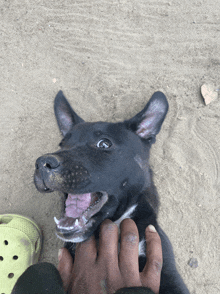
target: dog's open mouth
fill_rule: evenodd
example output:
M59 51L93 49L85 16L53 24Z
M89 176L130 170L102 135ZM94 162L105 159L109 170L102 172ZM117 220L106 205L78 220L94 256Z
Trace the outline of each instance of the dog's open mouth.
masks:
M66 206L65 213L64 217L59 220L55 217L54 218L56 223L58 236L67 233L75 233L86 230L87 225L91 219L96 213L100 211L100 210L107 201L108 199L108 194L105 192L96 192L92 193L80 194L73 195L75 194L68 194L66 201Z

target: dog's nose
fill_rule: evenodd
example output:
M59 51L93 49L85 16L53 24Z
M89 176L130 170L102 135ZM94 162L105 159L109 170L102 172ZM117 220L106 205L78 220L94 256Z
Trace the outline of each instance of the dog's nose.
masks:
M42 156L37 159L36 164L36 169L55 170L53 169L56 169L58 166L59 168L60 163L58 158L56 156L52 155L44 155L46 156Z

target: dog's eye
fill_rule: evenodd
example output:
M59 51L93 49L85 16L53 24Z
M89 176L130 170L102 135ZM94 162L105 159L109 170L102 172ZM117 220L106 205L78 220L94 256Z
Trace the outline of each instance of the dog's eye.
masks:
M112 146L112 142L110 140L106 139L101 139L97 144L96 146L99 148L105 148L106 149L111 147Z

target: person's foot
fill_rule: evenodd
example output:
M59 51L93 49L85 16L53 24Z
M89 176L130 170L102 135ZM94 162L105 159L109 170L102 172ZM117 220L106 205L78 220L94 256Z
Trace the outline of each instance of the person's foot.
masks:
M31 218L25 217L21 215L11 214L0 215L0 241L1 245L0 262L0 274L1 288L0 286L1 293L10 294L17 280L24 271L31 265L37 262L39 258L40 253L42 244L42 237L40 229L37 225Z

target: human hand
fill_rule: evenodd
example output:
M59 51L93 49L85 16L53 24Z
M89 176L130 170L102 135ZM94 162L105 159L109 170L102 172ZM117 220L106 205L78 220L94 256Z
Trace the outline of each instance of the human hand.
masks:
M142 272L139 272L138 255L139 236L137 227L133 220L129 219L125 219L121 224L121 236L120 251L118 255L118 226L109 220L105 220L102 224L100 229L99 246L97 247L94 236L82 243L78 243L75 253L75 259L74 264L70 254L66 248L62 248L62 255L59 261L58 270L62 278L64 289L71 294L77 293L78 294L111 294L121 288L130 287L139 287L141 286L150 288L155 294L159 293L161 269L162 269L162 250L160 237L157 232L150 231L150 226L146 228L145 233L147 248L147 262Z

